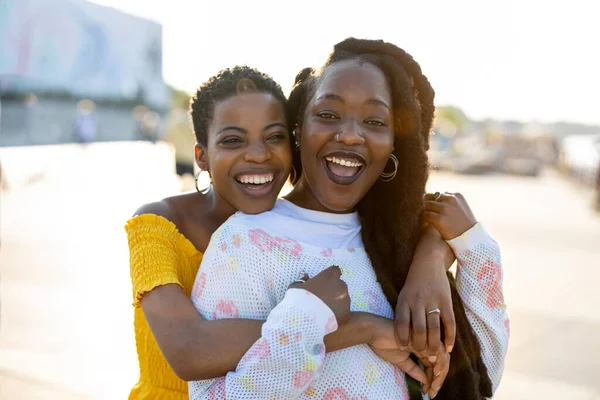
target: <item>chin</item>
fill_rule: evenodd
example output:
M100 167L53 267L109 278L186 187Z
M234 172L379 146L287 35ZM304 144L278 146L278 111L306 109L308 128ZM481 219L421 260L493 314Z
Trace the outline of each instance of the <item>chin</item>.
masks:
M335 196L321 196L320 199L321 204L326 208L336 213L343 213L352 212L358 203L359 202L352 197L346 196L339 194L341 195Z

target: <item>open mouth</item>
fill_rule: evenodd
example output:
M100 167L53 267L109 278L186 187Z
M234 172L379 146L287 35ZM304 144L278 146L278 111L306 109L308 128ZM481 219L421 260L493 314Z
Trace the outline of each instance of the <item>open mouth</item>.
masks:
M267 173L254 174L246 173L238 175L235 178L237 182L245 193L251 196L263 196L271 193L275 184L275 179L278 173L272 172Z
M324 157L325 166L327 174L331 180L338 184L347 185L356 181L360 176L364 169L365 163L364 159L360 156L356 154L346 153L336 153Z

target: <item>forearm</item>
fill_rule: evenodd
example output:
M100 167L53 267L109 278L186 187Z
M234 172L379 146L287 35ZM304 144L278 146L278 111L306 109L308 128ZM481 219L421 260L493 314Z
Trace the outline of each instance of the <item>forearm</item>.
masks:
M177 350L175 354L167 358L172 366L171 357L180 369L179 377L187 381L201 380L224 376L230 371L234 371L242 358L261 336L261 328L264 321L244 319L227 319L211 321L202 320L196 327L191 327L180 334L181 343L176 346Z
M452 266L456 258L454 253L451 248L442 237L441 235L433 225L428 225L423 228L419 242L417 244L413 257L413 265L417 265L426 260L425 265L429 264L433 261L439 261L439 263L445 266L447 271Z
M242 358L261 336L261 328L265 321L260 320L240 319L205 320L195 309L179 285L164 285L143 296L142 303L147 320L162 352L174 371L180 378L188 381L207 379L224 376L230 371L234 371ZM349 321L324 338L327 352L334 351L369 342L372 332L372 326L366 313L352 312Z
M261 328L264 321L244 319L231 319L207 321L197 312L192 303L180 286L176 285L166 285L156 288L142 297L142 306L147 320L154 336L163 354L176 374L183 380L195 380L206 379L223 376L228 372L234 370L242 357L261 336Z
M223 398L238 397L267 399L265 398L299 398L312 382L320 376L325 356L324 336L338 328L335 317L331 309L316 296L302 289L290 289L283 300L270 313L261 330L261 336L241 359L235 370L227 373L225 377L217 380L190 382L189 386L191 399L197 400L213 398L210 391L219 391Z

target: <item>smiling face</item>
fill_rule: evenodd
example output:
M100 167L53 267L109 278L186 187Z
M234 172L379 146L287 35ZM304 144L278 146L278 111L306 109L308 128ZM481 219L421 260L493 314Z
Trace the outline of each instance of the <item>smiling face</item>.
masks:
M208 142L206 150L197 145L197 158L200 166L210 172L216 195L236 209L249 214L260 213L271 209L290 172L291 166L291 151L284 107L279 100L269 94L261 93L236 95L216 104L211 122L208 128Z
M351 212L376 181L385 167L393 149L394 137L394 123L391 92L384 74L376 67L367 63L349 60L337 62L327 67L319 79L314 95L308 104L301 125L297 131L300 137L300 147L303 172L298 189L294 195L299 205L306 208L330 212Z

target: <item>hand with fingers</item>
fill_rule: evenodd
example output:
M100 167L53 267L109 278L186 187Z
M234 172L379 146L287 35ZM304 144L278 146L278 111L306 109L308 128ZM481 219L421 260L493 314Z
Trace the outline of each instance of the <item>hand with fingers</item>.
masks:
M425 197L425 211L423 215L424 221L434 226L440 233L445 240L451 240L463 234L475 225L477 221L473 213L463 195L459 193L437 193L433 194L427 194Z
M331 266L318 274L312 278L305 274L301 274L298 280L290 285L289 288L301 288L310 292L321 299L332 311L336 318L338 325L341 325L347 321L350 315L350 298L348 292L348 288L346 284L341 278L342 273L339 266Z
M386 318L370 314L365 314L365 318L368 318L373 333L371 339L368 344L373 351L381 358L386 361L393 364L406 374L421 383L425 394L435 384L441 386L449 370L449 363L441 362L444 359L440 356L440 363L429 363L423 369L410 357L411 353L411 349L402 349L396 335L394 322ZM434 382L434 377L438 378Z
M419 359L419 362L425 367L425 371L428 379L428 383L422 385L422 394L428 393L431 400L434 399L437 395L442 385L446 378L449 371L450 359L451 358L450 353L445 350L440 342L438 354L437 352L435 363L430 361L430 356L423 354L416 354Z
M404 285L399 294L395 312L397 335L401 346L423 355L427 355L432 363L436 362L437 355L443 350L450 353L454 345L456 334L456 325L452 303L451 291L447 271L455 260L452 250L434 227L425 227L415 251L411 266Z

